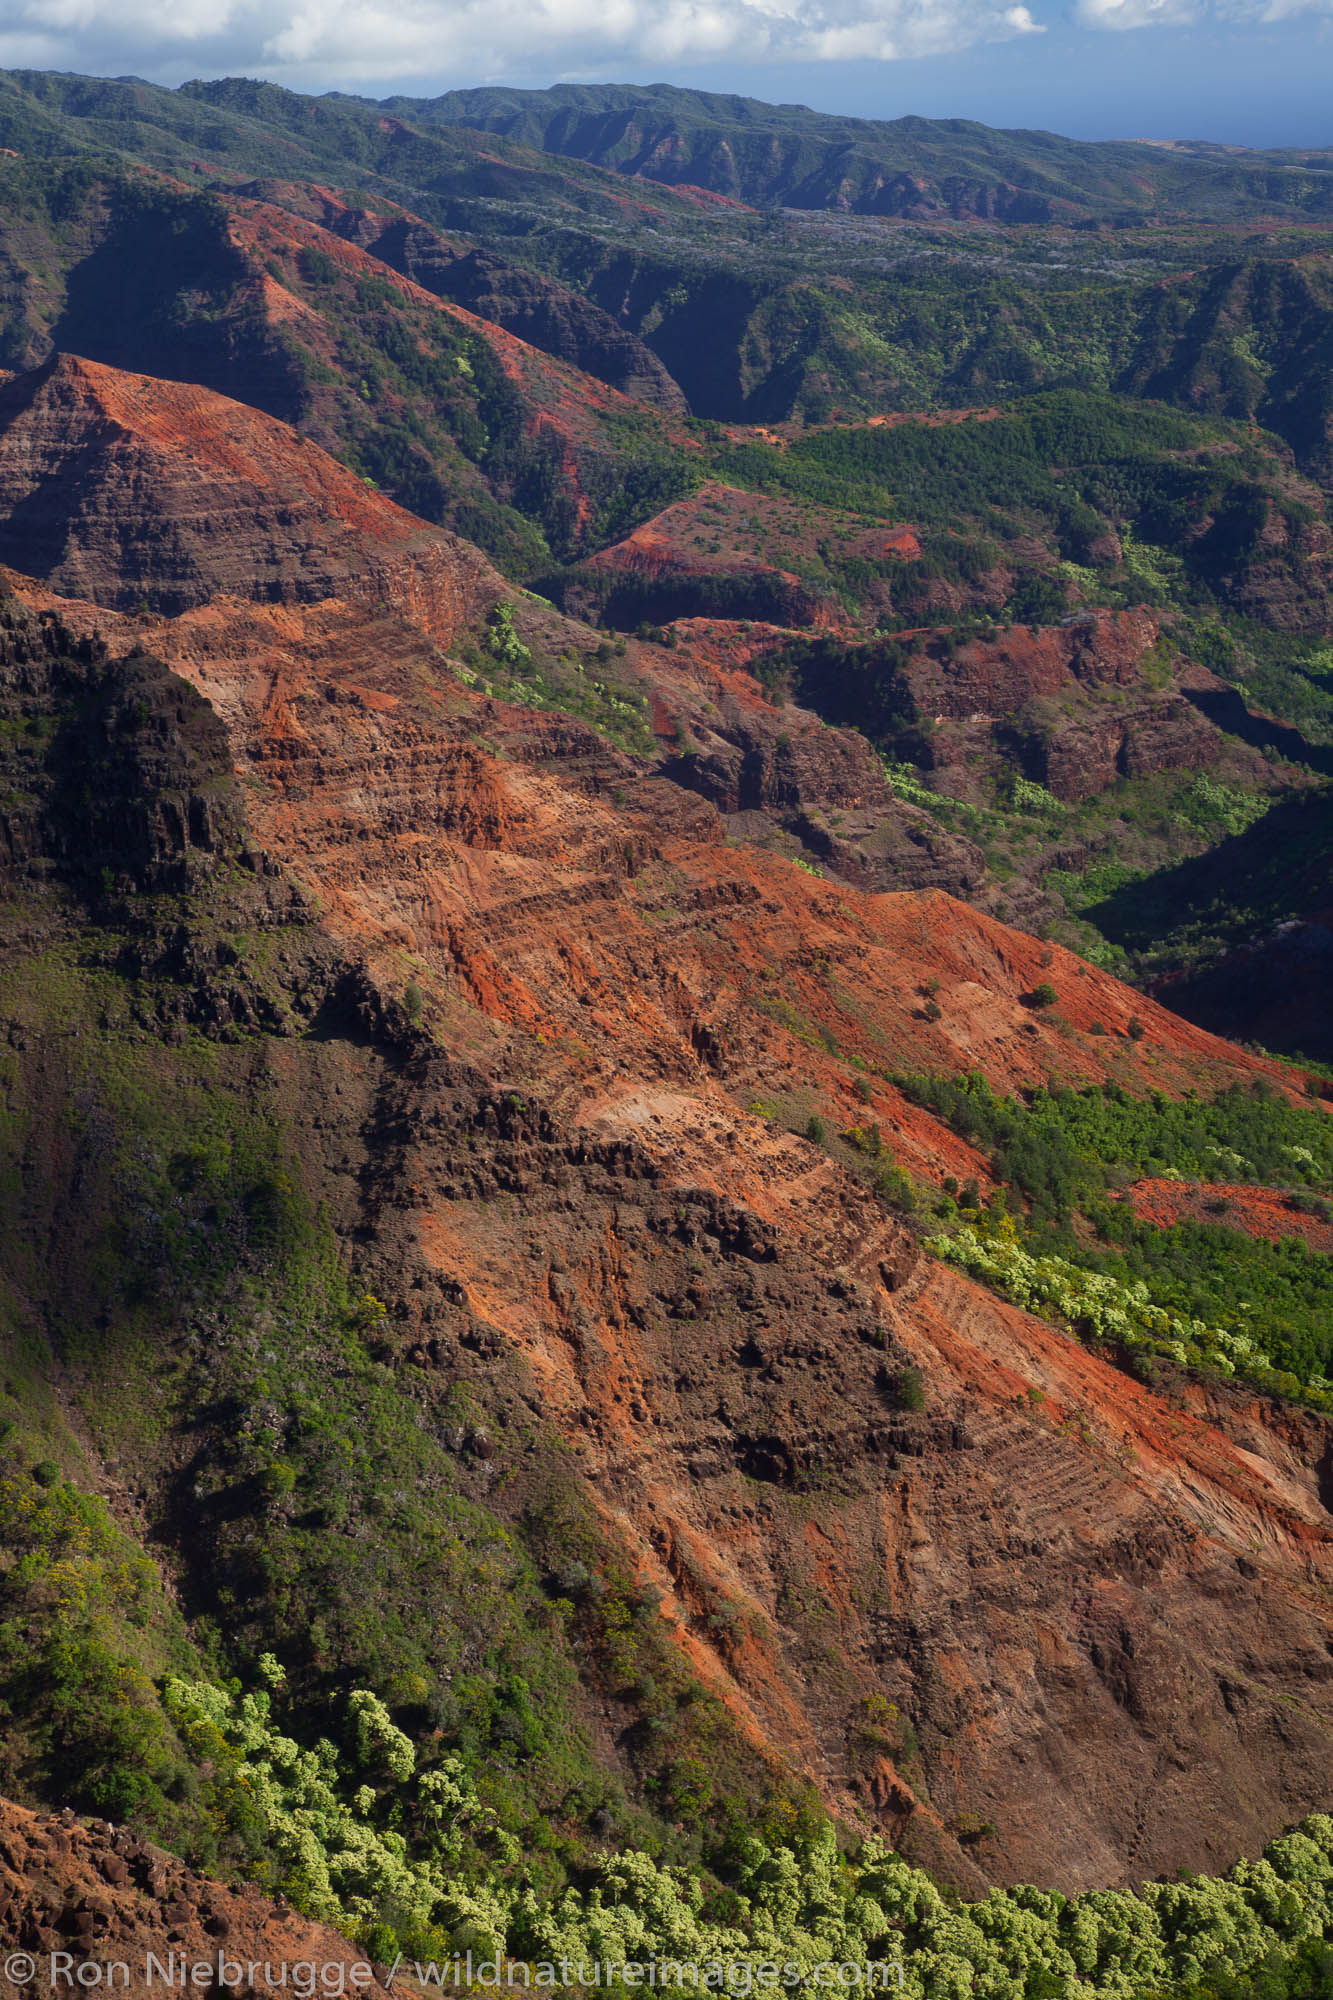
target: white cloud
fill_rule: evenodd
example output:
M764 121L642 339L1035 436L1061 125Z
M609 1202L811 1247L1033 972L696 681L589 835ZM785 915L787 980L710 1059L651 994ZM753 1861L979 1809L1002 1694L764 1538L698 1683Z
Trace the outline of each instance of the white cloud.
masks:
M267 38L262 54L271 62L318 66L345 77L404 65L499 75L512 68L584 63L591 70L634 58L666 62L733 59L885 60L946 52L978 42L1033 32L1037 26L1026 8L966 4L966 0L408 0L389 9L371 0L304 0L299 9Z
M0 66L60 67L98 75L134 72L169 82L191 74L262 74L304 89L400 90L425 94L457 81L641 75L648 66L842 62L882 63L958 52L975 45L1041 35L1056 6L1012 0L0 0ZM1270 26L1302 16L1333 17L1333 0L1058 0L1060 13L1087 29L1108 31L1223 23L1235 28Z
M1120 30L1156 25L1179 25L1191 23L1198 18L1198 8L1189 0L1079 0L1074 12L1081 24L1093 28Z
M406 89L449 75L461 81L550 72L596 74L642 62L888 60L935 55L1042 31L1028 6L996 0L169 0L0 0L0 60L100 73L182 74L178 57L187 50L200 72L262 74L308 87L322 83L350 86L396 82Z
M60 46L71 54L85 36L99 39L113 32L124 47L161 47L225 34L240 11L233 0L175 0L165 9L155 0L85 0L0 0L0 51L15 42L39 40L44 46Z
M1081 25L1095 29L1124 30L1155 26L1181 26L1211 20L1242 27L1270 25L1300 16L1333 14L1333 0L1075 0L1073 16Z

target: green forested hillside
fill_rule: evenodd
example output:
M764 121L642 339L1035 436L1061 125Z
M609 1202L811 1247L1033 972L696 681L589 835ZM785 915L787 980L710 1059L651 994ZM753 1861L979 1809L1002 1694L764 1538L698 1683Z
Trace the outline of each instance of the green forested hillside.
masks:
M1044 131L999 131L967 121L906 118L883 123L665 85L640 86L564 84L540 92L491 87L453 91L433 100L395 99L393 107L426 123L481 127L556 154L663 181L701 184L744 200L806 208L833 206L871 214L984 214L1018 222L1043 223L1089 214L1128 218L1163 211L1213 216L1259 214L1278 208L1315 216L1329 213L1328 154L1313 150L1268 154L1201 145L1167 150L1129 142L1076 143Z

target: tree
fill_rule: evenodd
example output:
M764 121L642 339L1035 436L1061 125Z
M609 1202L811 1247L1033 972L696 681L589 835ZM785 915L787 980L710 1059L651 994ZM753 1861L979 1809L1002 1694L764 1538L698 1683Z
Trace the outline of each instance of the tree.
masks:
M924 1379L919 1368L909 1365L900 1370L896 1384L896 1391L899 1403L906 1410L919 1413L925 1409L925 1396Z

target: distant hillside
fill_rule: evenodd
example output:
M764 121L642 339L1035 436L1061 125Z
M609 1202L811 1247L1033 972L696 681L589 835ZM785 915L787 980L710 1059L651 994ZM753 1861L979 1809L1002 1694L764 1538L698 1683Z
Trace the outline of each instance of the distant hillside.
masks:
M23 322L42 273L64 267L86 203L72 188L64 216L46 214L52 174L150 168L188 189L257 196L351 238L422 286L654 407L725 421L768 423L979 403L1063 386L1158 398L1276 430L1307 469L1327 469L1333 399L1333 309L1316 227L1333 213L1333 152L1258 153L1207 145L1086 144L1039 132L999 132L964 121L878 123L678 89L564 86L543 93L484 89L382 104L334 94L313 98L243 78L191 83L173 91L140 81L0 71L0 150L7 156L0 200L9 264L0 268L0 312ZM125 365L176 374L175 360L131 346L105 354L81 332L59 344ZM292 419L271 378L290 363L272 352L243 361L267 408ZM184 366L186 377L253 399L237 380ZM156 297L164 275L155 252L140 281ZM39 235L65 238L53 257L22 229L29 216ZM6 364L31 366L47 349L39 338ZM1048 248L1040 224L1059 229L1059 250ZM93 317L115 293L98 283Z
M36 71L0 71L0 148L33 162L83 153L134 160L194 183L267 175L326 182L395 200L410 191L415 209L432 220L459 225L473 200L537 203L558 199L566 216L611 217L623 210L623 196L602 173L580 164L558 165L530 151L468 131L432 127L417 131L374 104L332 96L314 99L266 83L229 79L172 90L137 79L102 79ZM661 201L689 216L692 206L663 191Z
M305 201L291 183L240 181L215 192L81 157L62 161L0 160L0 367L26 372L60 351L106 365L202 386L293 424L413 512L478 542L512 571L532 573L619 534L679 492L688 471L664 460L654 413L564 360L567 353L661 401L680 396L651 353L585 301L494 256L481 260L420 224L390 238L382 213L347 209L317 184ZM425 280L420 286L359 246L360 231ZM501 320L534 337L533 344L499 329ZM290 208L254 198L284 191ZM327 229L295 211L303 207L326 217Z
M624 203L606 177L634 176L683 193L660 196L673 219L688 223L697 189L757 207L837 211L922 221L980 219L1030 225L1058 222L1131 226L1145 221L1236 220L1270 215L1312 221L1333 216L1333 150L1255 151L1205 143L1081 142L1043 131L1000 131L968 120L866 120L669 86L561 85L541 92L489 87L449 92L435 99L390 98L381 103L335 93L312 99L271 84L236 78L189 82L174 91L136 79L107 80L28 70L0 71L0 146L33 159L83 151L124 155L189 177L265 173L294 178L333 177L392 195L411 188L430 220L458 225L477 199L542 203L558 197L567 215L612 222Z
M481 128L542 150L670 184L693 184L750 202L912 217L985 217L1026 224L1118 215L1135 222L1155 213L1229 217L1280 210L1321 217L1333 213L1333 154L1321 152L1262 153L1202 144L1160 147L1134 141L1085 143L1042 131L999 131L971 121L906 118L885 122L818 113L807 108L657 85L644 87L560 85L543 92L484 87L451 92L433 100L391 99L385 107L425 124ZM186 86L207 96L218 86Z

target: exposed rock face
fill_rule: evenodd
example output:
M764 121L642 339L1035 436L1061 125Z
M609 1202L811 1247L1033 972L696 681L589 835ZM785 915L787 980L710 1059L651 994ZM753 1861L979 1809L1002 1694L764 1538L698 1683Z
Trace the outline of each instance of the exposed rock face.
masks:
M945 661L922 660L914 669L914 684L922 706L960 718L982 709L991 714L1010 714L1031 697L1056 695L1073 681L1089 687L1134 686L1141 682L1141 660L1159 638L1159 622L1149 610L1133 609L1117 612L1094 612L1071 618L1057 626L1011 626L992 642L972 641L958 647Z
M259 601L300 602L347 595L400 604L438 639L448 641L501 587L476 549L404 512L284 424L206 390L113 370L69 355L0 386L0 558L48 581L60 592L127 609L145 601L174 612L223 592Z
M783 712L747 709L723 696L710 716L692 721L693 746L666 765L666 776L710 799L724 813L828 807L889 808L890 796L881 765L867 741L851 730L827 730L805 711Z
M1121 777L1141 777L1157 771L1196 769L1218 761L1220 734L1175 686L1154 687L1144 679L1144 660L1161 639L1157 619L1146 609L1086 614L1055 627L1011 627L993 642L970 641L947 655L915 654L907 676L920 711L936 725L925 750L930 767L950 773L948 790L969 789L980 755L1002 756L1066 801L1097 795Z
M179 612L216 595L290 604L333 598L395 608L415 633L449 645L500 596L502 582L472 547L409 516L281 423L206 391L62 357L0 389L0 509L0 553L19 555L60 593L74 591L98 604ZM745 672L637 646L634 654L660 723L664 776L728 814L759 814L798 838L838 875L868 887L941 887L971 895L985 879L980 854L889 793L877 756L856 732L826 729L805 710L769 707ZM590 637L564 624L547 639L554 648Z
M1215 1424L1191 1418L1169 1436L1156 1400L1056 1334L933 1266L904 1264L874 1207L817 1151L737 1114L736 1103L789 1086L846 1091L848 1122L878 1117L912 1157L911 1116L882 1084L863 1108L818 1045L873 1052L881 1035L901 1061L977 1061L1000 1078L1100 1071L1144 1000L1059 952L1043 973L1040 946L937 897L856 898L669 818L643 794L611 811L625 775L595 773L569 727L490 708L484 726L528 747L499 766L479 747L422 754L407 683L381 666L375 704L347 711L292 657L283 678L305 740L271 756L251 705L259 686L215 655L207 669L247 744L258 822L300 870L318 865L334 927L370 946L414 949L451 1008L466 998L505 1036L544 1036L548 1087L597 1141L628 1144L618 1194L591 1160L562 1193L563 1139L502 1108L489 1177L525 1193L512 1244L485 1187L464 1185L454 1131L402 1105L403 1161L424 1253L522 1353L601 1493L610 1499L687 1643L738 1712L820 1772L829 1796L939 1856L952 1815L978 1810L1001 1829L987 1872L1070 1876L1071 1850L1084 1880L1216 1858L1319 1795L1325 1739L1312 1725L1297 1757L1270 1759L1254 1717L1299 1678L1303 1701L1333 1704L1320 1615L1306 1575L1333 1551L1314 1475L1325 1427L1297 1446L1247 1429L1244 1459ZM931 1808L901 1770L890 1786L863 1765L857 1706L871 1687L888 1688L923 1733ZM861 1327L883 1324L933 1384L926 1420L879 1414L881 1352ZM674 1252L655 1226L662 1187L687 1207L706 1194L692 1238L703 1272L672 1279ZM462 757L476 821L425 816L443 756ZM1225 1052L1155 1012L1148 1027L1157 1068ZM1018 995L1048 975L1076 1037L1026 1022ZM742 1212L762 1255L730 1247L708 1201ZM719 1596L754 1614L743 1643L709 1622ZM533 1215L561 1264L554 1279L529 1266ZM941 980L942 1023L922 1021L917 998L930 967ZM407 820L420 829L409 857L376 830ZM1254 1538L1272 1551L1262 1583L1246 1571ZM816 1533L801 1496L816 1489L827 1516ZM607 865L628 838L634 861ZM1028 1386L1048 1400L1030 1417Z
M753 559L720 560L684 554L652 520L610 548L597 552L562 587L565 607L576 615L602 614L612 626L629 627L644 621L699 617L757 619L793 628L818 628L835 622L830 604L794 574Z
M41 782L9 820L14 877L85 884L76 807L144 884L203 883L221 851L301 911L303 944L287 953L282 1069L292 1148L358 1271L387 1305L384 1366L415 1368L432 1411L457 1381L503 1378L532 1421L550 1425L641 1576L658 1586L671 1636L750 1742L777 1750L854 1823L877 1826L966 1883L1034 1876L1068 1886L1228 1861L1328 1794L1333 1691L1323 1593L1333 1572L1333 1536L1319 1481L1329 1426L1234 1395L1175 1411L1064 1336L933 1263L846 1158L795 1135L815 1107L839 1129L879 1127L900 1162L927 1181L986 1174L986 1162L897 1093L893 1070L979 1068L998 1088L1105 1078L1170 1090L1278 1075L1080 961L934 891L873 894L876 827L908 844L916 815L888 812L879 765L860 739L767 704L743 674L645 646L631 655L678 761L652 770L571 717L503 703L462 684L436 645L495 586L480 561L433 596L417 552L452 547L380 500L281 429L199 393L65 362L0 391L16 451L11 519L33 495L85 497L45 574L87 573L102 603L118 601L112 496L138 495L126 557L152 587L174 579L189 609L133 619L85 602L69 615L107 644L78 650L65 678L90 700L67 705L40 634L15 637L0 684ZM1114 624L1103 634L1038 642L1063 685L1130 674L1144 632ZM729 834L725 814L794 824L867 888L818 879ZM182 1567L242 1570L240 1542L173 1507L163 1486L156 1519ZM240 510L257 484L264 540L208 550L194 450ZM197 973L190 936L179 945L179 1016L266 1025L263 1009ZM913 1725L889 1741L866 1734L867 1697L880 1693ZM299 1032L337 989L357 1034ZM894 1383L909 1360L925 1374L927 1410L904 1409ZM77 1199L64 1156L49 1163L52 1214ZM25 726L42 704L56 717L54 763ZM409 966L428 1025L413 1030L398 998ZM1023 996L1048 981L1059 1005L1035 1015ZM144 654L147 646L208 700L208 709ZM978 1819L997 1829L980 1847L961 1838ZM624 1753L602 1709L607 1759Z
M1327 1796L1333 1775L1331 1425L1313 1416L1181 1379L1156 1395L1066 1337L935 1263L871 1178L880 1142L923 1183L988 1174L988 1161L898 1094L897 1069L980 1070L998 1089L1102 1080L1171 1091L1282 1076L1079 961L957 903L983 880L978 853L890 795L866 742L749 682L736 621L716 621L714 659L635 642L626 656L661 754L632 715L633 756L573 717L487 696L444 655L501 589L476 553L401 513L292 433L216 396L62 358L0 391L0 553L81 596L77 638L0 614L0 881L33 927L59 936L61 976L91 969L165 1078L186 1028L206 1034L209 1077L249 1075L347 1269L374 1294L377 1386L403 1385L432 1453L412 1504L429 1513L457 1404L505 1413L453 1491L519 1538L538 1457L603 1521L726 1729L812 1784L852 1827L876 1828L965 1886L1029 1876L1067 1888L1227 1862ZM1079 799L1115 777L1211 760L1217 737L1166 679L1152 616L1125 612L922 659L913 687L951 774L974 748ZM345 1964L352 1947L251 1895L229 1895L132 1840L0 1810L0 1938L25 1949L177 1950ZM458 313L482 313L509 379L539 385L516 419L562 439L572 504L597 519L575 450L597 388L569 360L672 410L670 379L592 309L413 225L341 213L330 195L286 254L332 245L359 287L386 258ZM79 1362L59 1348L69 1266L107 1221L89 1196L99 1150L66 1114L99 1100L97 1013L24 1027L27 938L17 922L2 935L6 1121L24 1090L35 1143L21 1164L34 1337L51 1336L62 1394ZM219 1395L178 1419L170 1334L141 1364L156 1422L124 1518L192 1610L213 1601L248 1619L262 1531L245 1485L200 1488L184 1467L223 1458L237 1406ZM806 630L834 622L790 567L688 561L641 532L599 567L657 617L729 591ZM831 207L1019 214L1008 180L864 172L854 161L809 188ZM1251 955L1257 996L1328 1015L1325 902ZM608 1772L633 1787L644 1708L590 1666L579 1717ZM748 185L729 143L701 159L669 133L624 130L634 169ZM230 227L253 223L255 319L272 339L319 317L264 269L257 217L238 201ZM520 635L577 653L592 705L597 636L521 601ZM330 1595L354 1537L334 1514L319 1530ZM238 971L228 919L243 905L264 947ZM793 833L838 881L794 870L772 846ZM205 1375L226 1342L201 1339L185 1366ZM413 1611L428 1563L393 1573ZM901 1393L907 1364L925 1377L924 1410ZM5 1743L0 1763L21 1782L27 1745ZM1305 953L1306 984L1288 980L1281 946ZM1023 996L1049 981L1057 1003L1036 1013Z
M810 581L835 540L843 557L865 563L873 578L866 586L865 605L887 609L893 596L887 573L922 556L917 534L906 524L873 523L843 511L754 493L712 477L561 578L562 602L572 611L597 614L609 624L626 630L647 621L768 622L788 628L843 630L852 622L827 577L823 585Z
M1049 737L1042 735L1024 748L1030 760L1030 773L1059 797L1074 800L1097 795L1120 777L1144 777L1160 771L1195 771L1217 762L1222 748L1217 734L1184 697L1174 693L1144 698L1111 722L1095 717Z
M145 891L198 889L223 858L257 863L246 842L230 776L227 736L211 706L157 660L135 653L112 665L105 647L90 637L71 645L69 633L48 616L38 628L6 603L0 610L0 776L7 780L0 816L0 872L18 880L54 866L86 887L104 875ZM30 738L34 732L45 747L35 769Z
M1333 1545L1317 1482L1328 1426L1240 1398L1175 1414L1065 1338L904 1249L844 1182L835 1196L810 1150L791 1140L767 1146L673 1090L641 1090L631 1124L610 1102L591 1130L624 1150L577 1157L539 1118L493 1103L463 1127L402 1108L404 1180L419 1192L419 1236L435 1269L517 1343L603 1500L614 1509L681 1640L739 1717L798 1756L835 1804L951 1872L1090 1881L1157 1871L1170 1853L1215 1866L1243 1830L1315 1799L1328 1767L1323 1723L1282 1715L1283 1750L1272 1760L1257 1717L1281 1715L1288 1686L1322 1716L1333 1702L1317 1576L1329 1575ZM920 1765L897 1741L867 1740L864 1700L885 1692L922 1738ZM931 1383L928 1414L902 1413L891 1385L904 1351ZM961 1858L950 1835L972 1813L995 1821L995 1841ZM492 1196L519 1187L523 1212L508 1226ZM487 1130L490 1150L468 1176L456 1164ZM533 1220L545 1249L532 1270Z
M364 1954L331 1928L298 1915L283 1899L273 1901L252 1884L233 1890L188 1868L178 1858L106 1822L78 1820L72 1813L40 1814L0 1800L0 1951L28 1953L38 1961L32 1992L57 1992L65 1973L50 1977L51 1954L70 1954L73 1968L102 1966L107 1984L136 1996L159 1990L185 1967L180 1983L189 1986L193 1967L201 1969L192 1989L230 1986L264 1996L291 1989L280 1969L311 1965L331 1990L353 1990L383 2000L387 1990L369 1967L354 1986L351 1968L365 1964ZM229 1980L226 1970L237 1964L241 1975Z
M292 1145L390 1317L385 1364L419 1368L428 1402L466 1369L503 1369L566 1442L694 1668L752 1740L779 1746L835 1806L968 1882L1033 1875L1067 1885L1224 1862L1326 1794L1333 1695L1321 1591L1333 1565L1333 1539L1317 1482L1328 1426L1238 1398L1177 1413L1060 1334L926 1259L861 1179L760 1112L792 1094L848 1125L878 1123L902 1160L931 1179L985 1167L884 1081L883 1064L981 1068L999 1085L1108 1075L1170 1087L1272 1072L1079 963L938 894L871 896L802 875L772 855L725 843L714 807L609 749L576 722L469 696L401 620L330 606L204 606L151 629L224 720L257 838L321 893L324 945L366 961L368 990L396 991L411 953L433 1032L383 1047L372 1018L340 1083L363 1077L343 1106L318 1087L325 1045L290 1041ZM865 1700L879 1691L911 1719L918 1743L867 1739ZM188 1533L174 1522L182 1562L230 1561L227 1538ZM910 1358L929 1384L924 1414L900 1407L894 1371ZM1021 996L1043 978L1056 985L1063 1023L1032 1017ZM968 1814L996 1824L995 1840L961 1848ZM104 615L112 650L140 628Z
M755 699L754 689L735 671L696 672L708 695L689 683L688 671L677 669L675 689L663 686L658 702L670 691L674 696L670 711L677 734L661 767L663 776L714 803L738 837L762 841L775 826L792 835L839 879L870 889L942 888L964 897L981 891L985 880L985 862L974 844L943 829L929 814L894 797L870 743L854 730L827 727L807 711L791 703L775 708Z
M793 813L783 823L802 840L803 845L841 880L872 890L914 890L941 887L952 895L987 902L985 859L972 841L947 833L928 812L893 798L882 808L857 812Z

